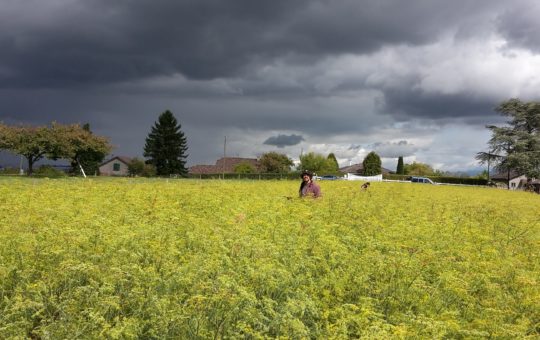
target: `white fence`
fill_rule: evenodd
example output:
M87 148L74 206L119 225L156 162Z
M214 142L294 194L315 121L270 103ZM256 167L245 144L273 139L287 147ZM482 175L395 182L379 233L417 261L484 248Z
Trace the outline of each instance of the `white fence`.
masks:
M349 173L347 173L344 177L344 179L349 180L354 180L370 182L381 182L383 181L383 177L382 174L374 176L360 176Z

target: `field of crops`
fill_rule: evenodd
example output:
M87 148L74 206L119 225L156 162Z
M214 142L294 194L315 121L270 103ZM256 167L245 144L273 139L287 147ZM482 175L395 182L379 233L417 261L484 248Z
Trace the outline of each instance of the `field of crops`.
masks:
M323 199L297 199L298 181L254 181L114 179L53 179L0 178L0 338L201 338L378 338L536 338L540 337L540 195L486 188L435 186L400 183L373 183L367 192L359 191L360 182L322 181Z

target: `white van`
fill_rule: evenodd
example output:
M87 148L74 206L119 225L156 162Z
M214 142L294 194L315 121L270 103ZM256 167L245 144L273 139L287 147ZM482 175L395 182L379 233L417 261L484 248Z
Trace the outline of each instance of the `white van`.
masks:
M431 184L435 184L432 180L426 177L413 177L415 176L411 177L411 182L414 183L422 183Z

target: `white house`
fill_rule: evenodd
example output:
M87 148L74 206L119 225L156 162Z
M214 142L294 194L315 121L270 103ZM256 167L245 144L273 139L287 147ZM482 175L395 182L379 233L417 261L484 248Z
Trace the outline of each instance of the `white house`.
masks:
M128 165L132 159L128 157L116 156L106 161L99 166L99 171L100 175L107 176L128 176Z

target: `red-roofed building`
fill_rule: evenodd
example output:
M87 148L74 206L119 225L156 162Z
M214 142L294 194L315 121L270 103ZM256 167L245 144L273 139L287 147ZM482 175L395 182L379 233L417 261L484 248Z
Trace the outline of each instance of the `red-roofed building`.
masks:
M229 157L222 157L216 161L216 165L196 165L189 168L188 171L191 174L211 174L230 173L234 173L237 166L243 163L246 163L252 166L255 170L255 172L259 172L260 168L260 164L258 160L253 158Z

